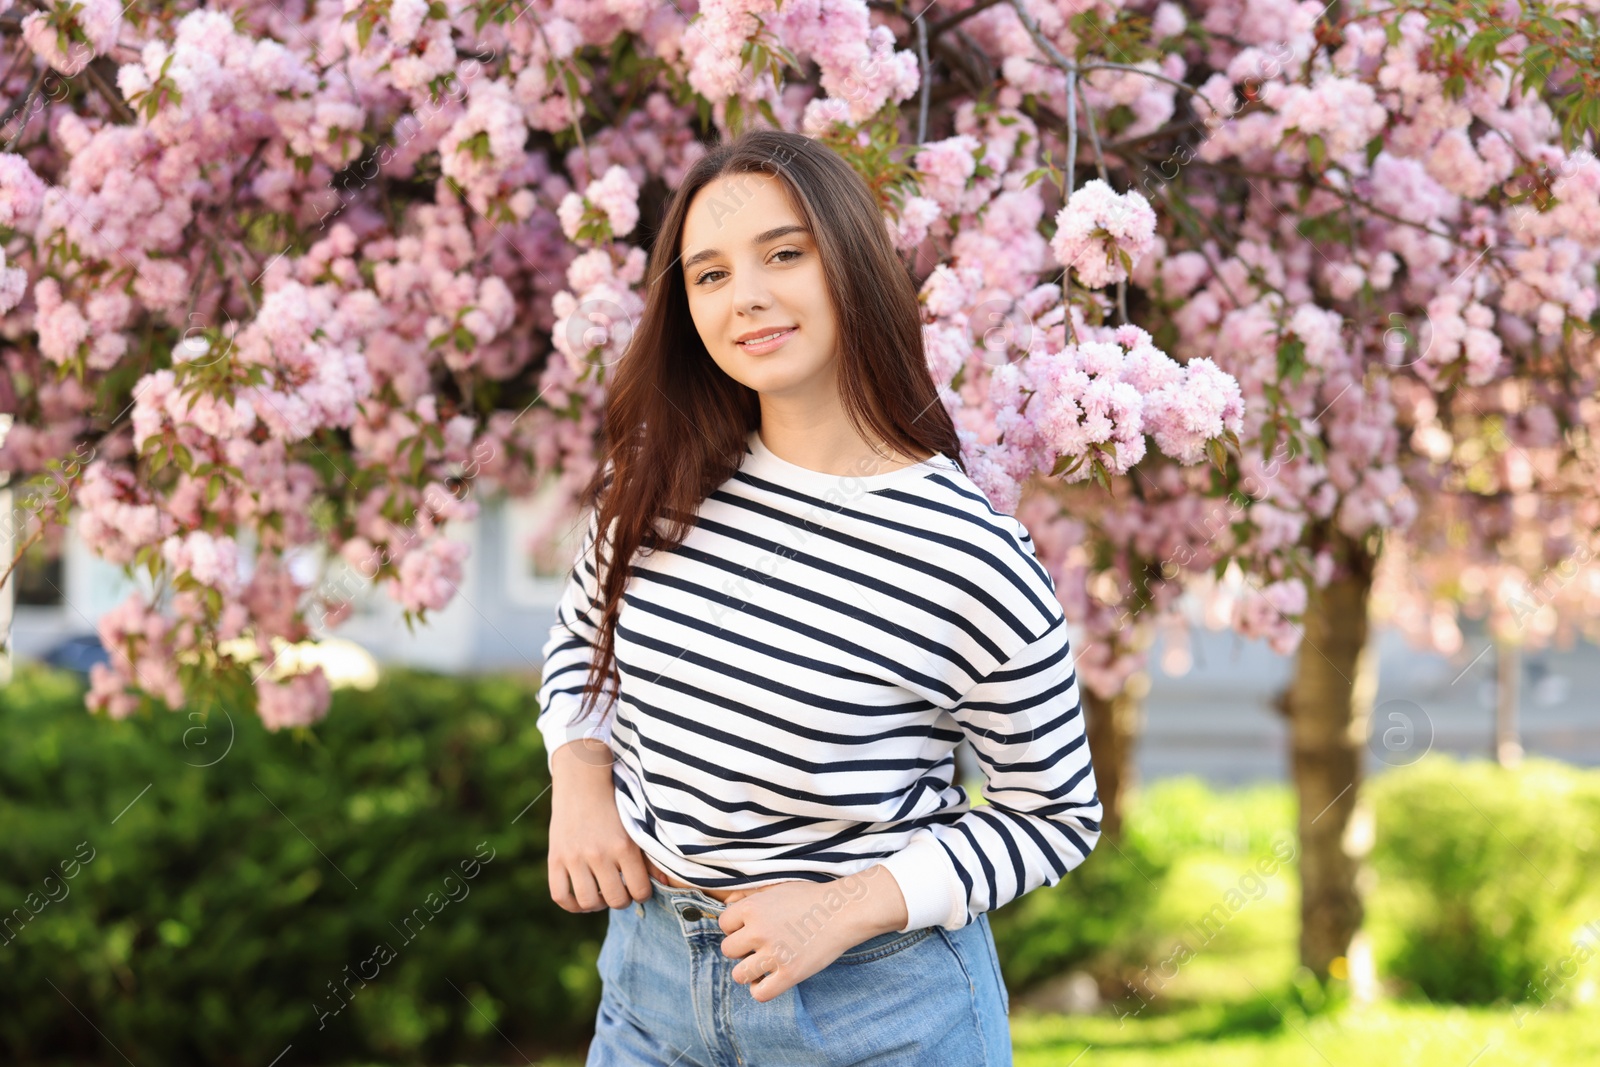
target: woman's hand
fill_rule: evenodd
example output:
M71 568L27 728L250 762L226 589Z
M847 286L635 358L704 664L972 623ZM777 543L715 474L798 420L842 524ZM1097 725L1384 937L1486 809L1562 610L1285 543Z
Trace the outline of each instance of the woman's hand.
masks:
M552 755L552 816L549 831L548 877L551 897L561 908L573 912L595 912L604 907L619 908L651 898L652 889L643 854L624 829L616 805L612 779L612 753L606 743L584 737L558 747Z
M894 877L878 864L862 872L829 882L787 881L731 894L718 922L725 935L721 949L725 956L742 960L731 972L735 981L750 985L752 998L764 1003L826 967L842 953L872 937L904 927L908 918L904 897Z

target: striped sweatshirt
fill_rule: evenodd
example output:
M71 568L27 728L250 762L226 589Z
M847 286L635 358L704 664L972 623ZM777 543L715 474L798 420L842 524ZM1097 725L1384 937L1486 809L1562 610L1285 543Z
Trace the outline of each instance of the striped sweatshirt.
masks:
M572 724L600 619L593 510L546 644L537 723L549 753L578 737L604 738L612 750L615 799L627 833L660 869L703 888L753 887L786 880L829 881L882 863L894 876L908 907L906 931L936 925L953 930L1041 885L1054 885L1094 848L1101 816L1066 623L1050 577L1021 522L996 510L947 456L867 477L830 475L782 460L752 430L738 471L704 500L682 545L634 556L614 643L620 684L588 718ZM986 779L978 806L955 781L954 748L968 738Z

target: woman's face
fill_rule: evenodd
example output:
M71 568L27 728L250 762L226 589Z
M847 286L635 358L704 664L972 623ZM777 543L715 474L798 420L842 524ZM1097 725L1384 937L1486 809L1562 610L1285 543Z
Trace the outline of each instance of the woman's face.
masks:
M761 394L819 404L834 388L836 321L816 243L789 202L786 184L765 174L736 174L708 184L694 196L686 217L680 253L680 266L691 315L702 341L714 361L730 377ZM741 344L741 338L783 335L761 345Z

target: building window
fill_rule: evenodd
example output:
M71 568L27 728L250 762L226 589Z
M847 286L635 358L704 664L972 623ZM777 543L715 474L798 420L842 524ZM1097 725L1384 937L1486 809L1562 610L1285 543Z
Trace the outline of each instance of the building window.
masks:
M64 572L61 551L49 549L41 543L35 543L24 553L10 579L15 585L15 605L31 607L58 607L64 604Z
M503 547L506 583L509 599L515 604L532 607L551 606L559 599L576 553L581 544L587 518L561 520L554 530L549 529L557 497L553 480L544 490L530 498L506 501L504 511L505 542Z

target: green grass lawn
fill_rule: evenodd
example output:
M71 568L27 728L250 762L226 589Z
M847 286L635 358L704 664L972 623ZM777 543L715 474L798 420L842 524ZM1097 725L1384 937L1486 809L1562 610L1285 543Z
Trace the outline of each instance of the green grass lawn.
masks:
M1587 1067L1600 1062L1600 1013L1547 1011L1523 1018L1521 1028L1511 1010L1389 1002L1364 1010L1349 1007L1338 1014L1307 1019L1272 1005L1264 995L1253 1002L1218 1002L1187 1007L1162 1015L1120 1020L1109 1015L1085 1017L1013 1013L1012 1026L1016 1067ZM579 1059L544 1060L541 1067L582 1067Z
M1546 1011L1519 1019L1511 1010L1387 1002L1364 1010L1349 1006L1337 1014L1305 1019L1264 995L1256 999L1195 1005L1162 1015L1123 1020L1112 1017L1014 1015L1012 1025L1018 1067L1142 1067L1411 1067L1580 1067L1600 1063L1600 1013Z

